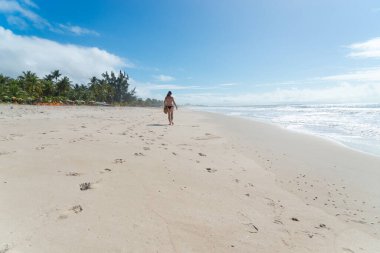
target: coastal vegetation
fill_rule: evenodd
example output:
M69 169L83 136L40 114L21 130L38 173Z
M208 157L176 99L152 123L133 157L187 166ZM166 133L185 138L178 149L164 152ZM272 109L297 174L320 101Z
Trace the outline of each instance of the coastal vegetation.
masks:
M114 105L137 106L162 106L162 101L155 99L143 99L136 96L135 88L131 89L128 75L121 71L117 75L113 72L106 72L102 74L100 79L94 76L90 78L88 84L73 84L69 77L65 76L58 70L54 70L49 74L40 79L37 74L30 71L24 71L18 78L13 78L0 74L0 102L26 104L36 104L59 105L63 104L92 105Z

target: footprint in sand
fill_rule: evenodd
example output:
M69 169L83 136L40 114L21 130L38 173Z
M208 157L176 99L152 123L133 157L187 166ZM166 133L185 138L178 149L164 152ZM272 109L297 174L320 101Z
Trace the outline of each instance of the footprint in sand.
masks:
M207 172L212 173L214 173L218 170L210 168L206 168Z
M118 163L122 164L123 162L124 164L125 160L118 158L119 159L115 159L114 162L115 163L117 164Z
M12 141L14 137L18 138L16 137L22 137L25 135L21 134L10 134Z
M108 173L112 171L111 169L107 168L106 168L98 173L102 174L107 173Z
M208 140L217 139L221 138L221 137L209 134L210 133L206 133L205 136L192 138L195 140Z
M367 222L360 220L355 220L351 219L350 221L356 223L363 224L367 224ZM355 213L354 215L356 215Z
M354 253L356 252L348 248L342 248L342 250L345 252Z
M246 230L250 233L258 233L259 229L252 223L248 223L246 224L242 224L246 226L247 226L248 229Z
M134 153L135 156L144 156L144 154L140 152L138 153Z
M207 155L203 153L198 153L199 156L201 156L205 157Z
M324 224L319 224L320 225L314 228L318 229L330 229Z
M73 172L69 172L65 174L67 175L65 176L80 176L81 174L82 173Z
M17 151L12 151L10 152L0 152L0 156L5 155L11 154L16 152Z
M309 231L304 231L304 233L310 238L312 238L316 235L320 235L318 233L314 233Z
M75 213L73 214L78 214L82 212L83 210L82 206L80 205L76 205L66 211L59 215L58 218L60 220L66 219L70 216L68 215Z

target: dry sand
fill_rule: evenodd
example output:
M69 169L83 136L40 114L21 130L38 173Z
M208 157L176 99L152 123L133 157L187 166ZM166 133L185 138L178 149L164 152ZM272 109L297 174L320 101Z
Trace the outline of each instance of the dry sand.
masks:
M246 120L183 110L175 112L175 126L169 126L161 109L91 107L49 107L0 105L0 253L26 252L30 253L57 252L250 252L305 252L380 253L380 159L345 148L329 141L283 130L274 126Z

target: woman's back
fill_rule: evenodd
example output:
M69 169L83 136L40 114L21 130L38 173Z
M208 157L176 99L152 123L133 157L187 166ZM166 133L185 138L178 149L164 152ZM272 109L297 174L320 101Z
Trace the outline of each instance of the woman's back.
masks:
M165 106L173 106L173 97L170 96L166 96L165 101L164 102Z

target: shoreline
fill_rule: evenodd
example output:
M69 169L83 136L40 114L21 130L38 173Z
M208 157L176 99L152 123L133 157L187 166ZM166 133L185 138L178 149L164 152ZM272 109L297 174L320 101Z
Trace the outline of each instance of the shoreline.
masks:
M324 133L319 133L307 130L300 130L289 128L286 127L278 123L274 123L267 119L258 118L238 115L234 115L226 114L222 112L215 112L190 108L188 109L197 112L202 112L209 113L226 116L227 117L233 117L241 119L243 119L255 122L260 122L266 124L272 125L288 131L307 135L317 137L329 141L345 148L365 154L372 156L374 156L380 158L380 151L379 153L367 151L363 149L361 149L357 147L359 145L349 145L349 142L345 142L343 141L327 135L322 134Z
M253 250L262 253L283 252L295 253L312 252L364 252L377 253L380 249L380 194L377 184L380 159L340 147L317 137L296 133L272 125L203 112L180 110L174 113L175 126L168 126L166 116L160 108L90 107L43 107L21 106L12 109L0 106L0 215L0 249L9 252L127 252L249 252ZM89 190L81 190L79 185L86 182L90 183Z
M245 143L249 150L255 149L261 155L254 154L257 152L247 152L247 149L239 150L246 155L251 157L263 167L273 172L282 180L289 179L289 175L284 175L282 171L286 167L285 171L295 174L296 170L290 167L301 167L301 173L305 169L309 169L311 174L318 180L323 180L329 176L333 178L349 181L354 185L356 190L366 189L368 193L375 194L374 200L377 200L374 205L380 207L380 190L376 190L376 182L375 178L379 178L380 172L378 169L380 165L380 157L353 149L340 143L313 135L289 130L275 124L236 117L229 117L229 116L206 112L206 114L216 121L220 125L226 125L225 134L230 133L231 138L238 138L240 143ZM249 131L249 127L253 129L261 128L257 135L253 134L247 138L245 131ZM292 151L292 157L287 155L286 159L278 158L292 150L290 145L298 146L296 151ZM268 144L269 136L275 134L282 138L278 141L272 139ZM280 160L279 164L274 164L273 160L273 156ZM252 139L259 140L257 144L252 145ZM366 194L360 193L357 198L363 197ZM338 179L333 183L338 184ZM322 163L320 159L326 159ZM244 139L250 140L246 143ZM323 205L318 207L324 209ZM267 138L262 137L263 133ZM362 166L367 167L363 170ZM346 166L348 170L344 171ZM290 190L286 186L285 189ZM293 193L297 194L293 189ZM302 193L300 196L304 197Z
M380 154L373 153L367 152L358 148L352 147L337 139L335 139L326 135L320 134L305 130L305 131L287 128L275 123L255 118L245 117L236 116L232 115L228 115L222 114L223 116L244 119L249 121L258 122L274 126L284 130L298 134L309 136L325 140L325 141L329 142L334 145L356 152L366 155L371 156L376 158L380 158Z

